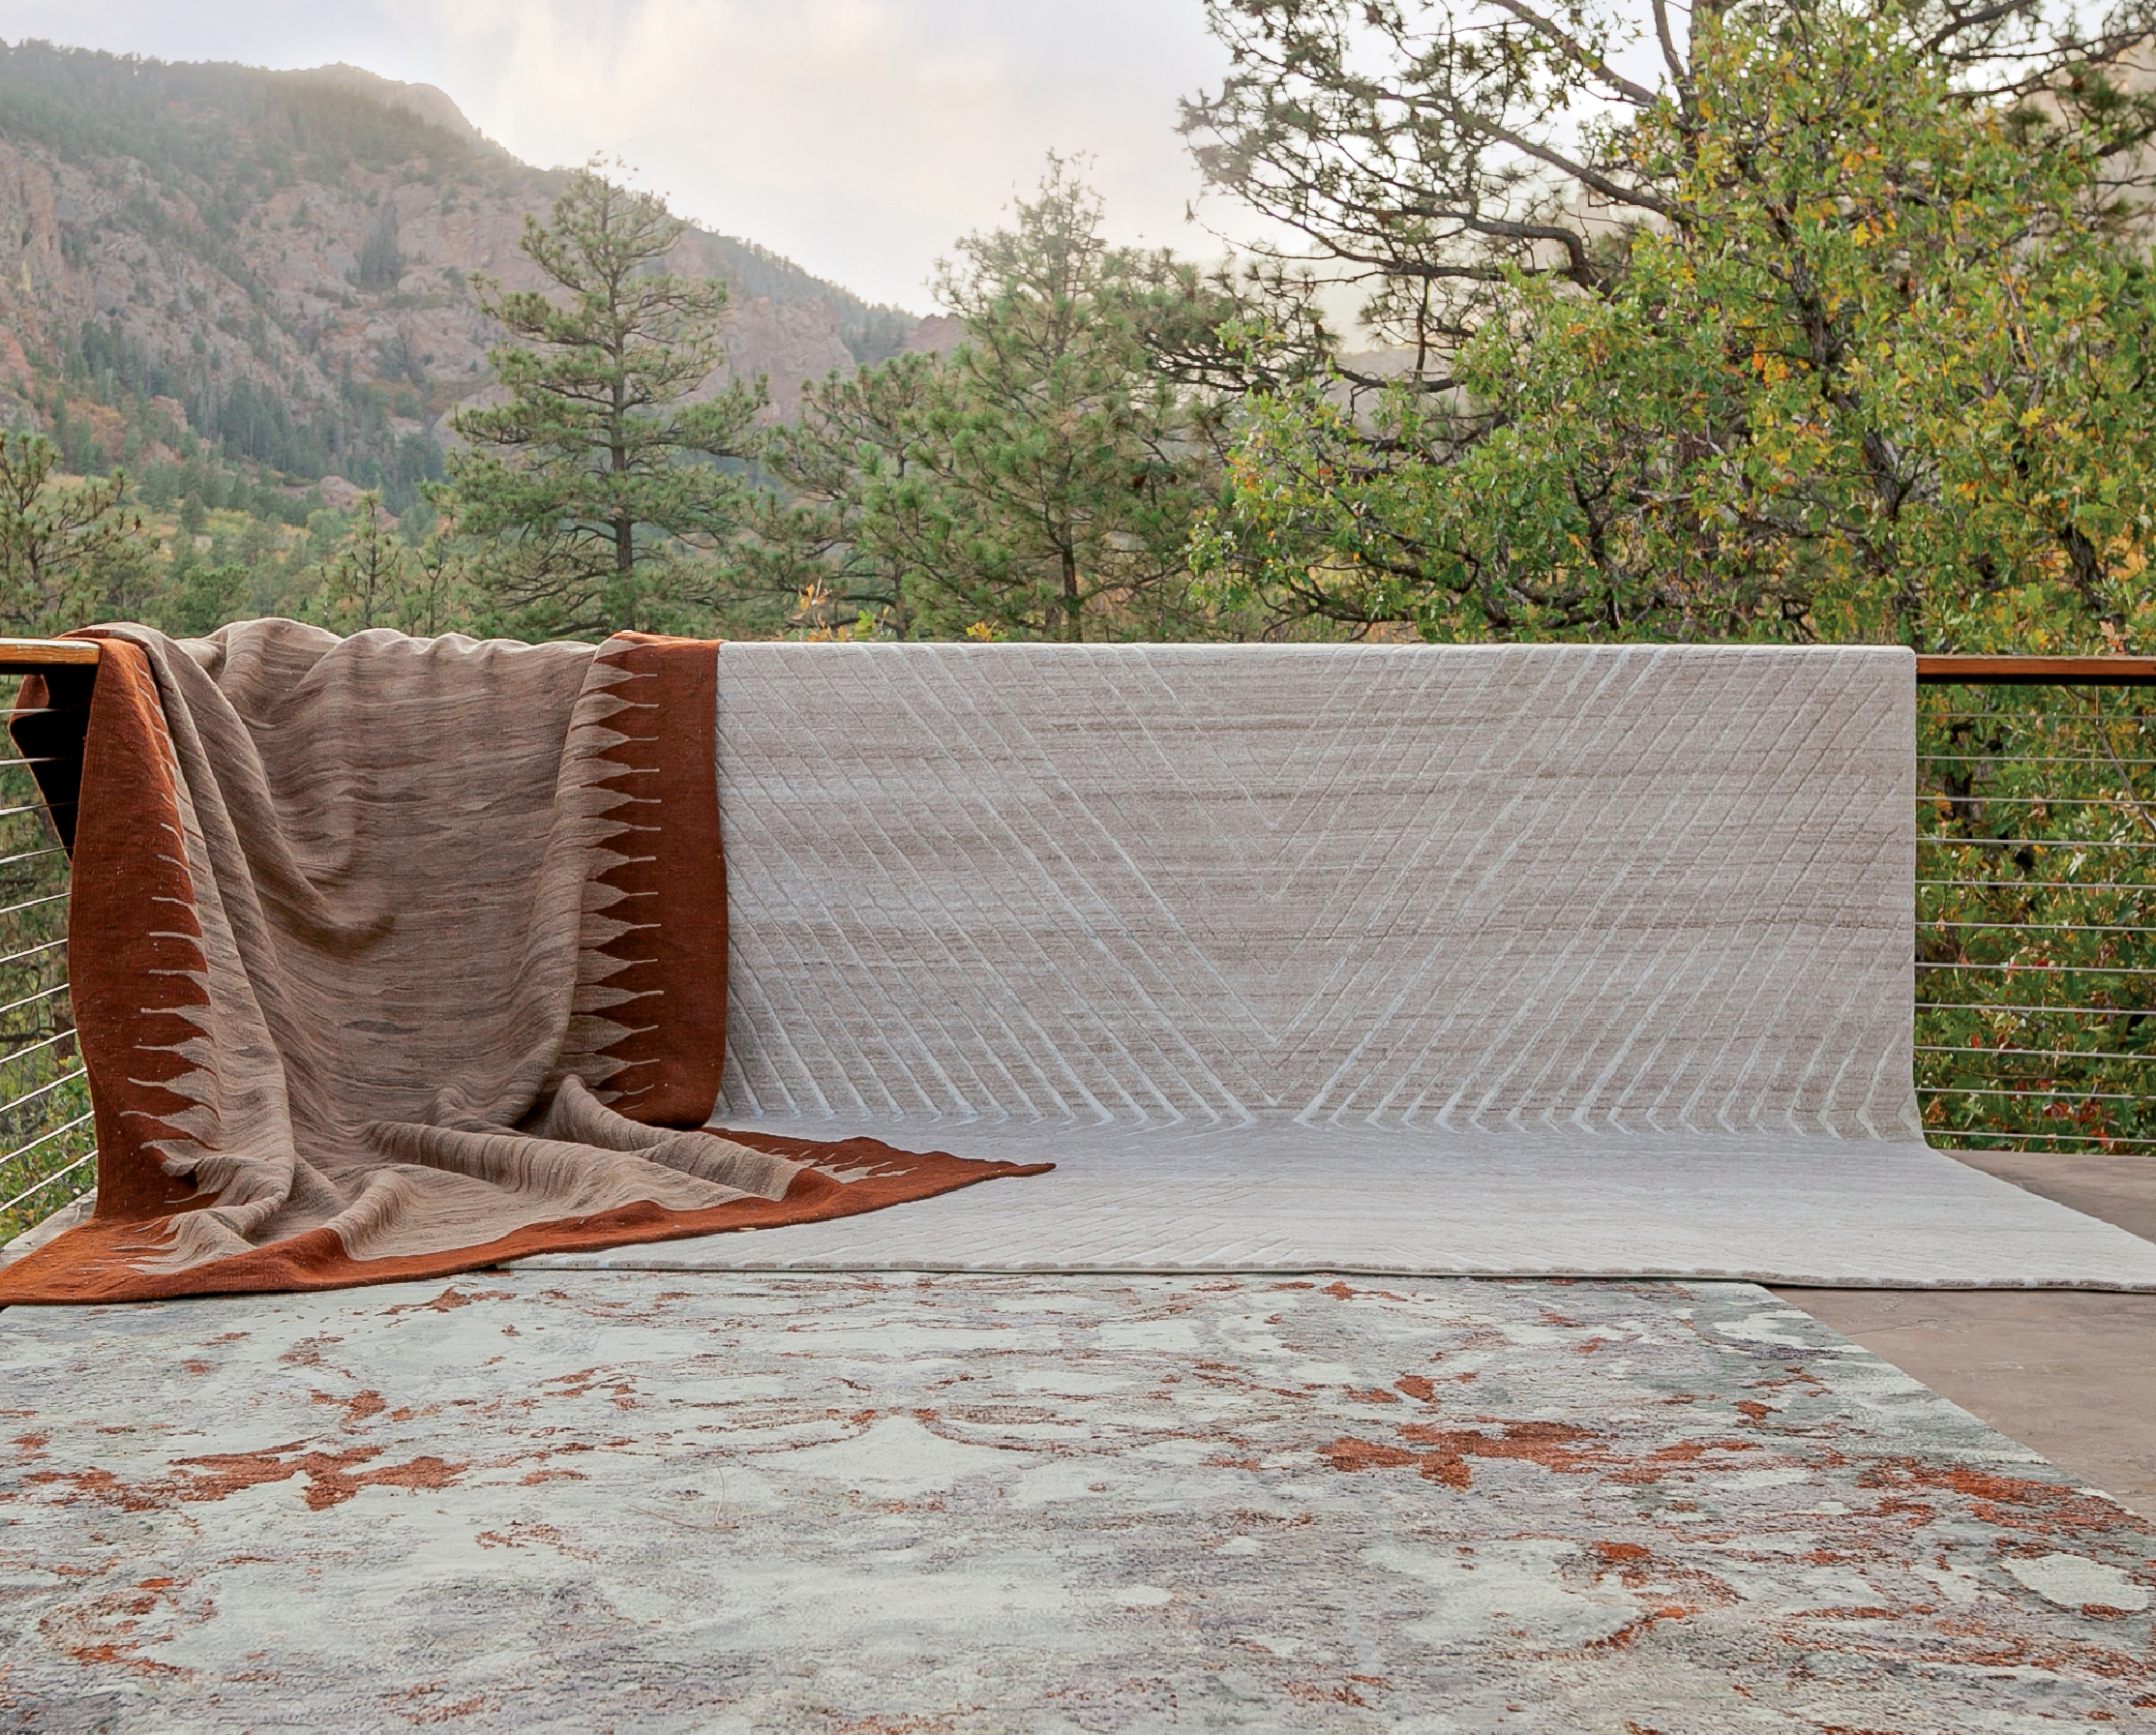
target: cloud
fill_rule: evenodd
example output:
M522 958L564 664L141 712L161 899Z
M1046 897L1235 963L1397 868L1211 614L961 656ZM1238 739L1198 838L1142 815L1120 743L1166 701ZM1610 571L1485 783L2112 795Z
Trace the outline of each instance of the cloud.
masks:
M765 245L865 295L924 309L930 262L966 231L994 224L1013 194L1033 187L1048 150L1090 153L1115 233L1211 254L1214 244L1181 221L1199 180L1174 130L1177 98L1216 80L1225 64L1193 0L357 0L339 8L254 1L0 0L0 37L35 36L171 59L234 59L286 68L344 59L388 76L440 85L482 130L529 162L567 165L600 152L622 159L688 217Z

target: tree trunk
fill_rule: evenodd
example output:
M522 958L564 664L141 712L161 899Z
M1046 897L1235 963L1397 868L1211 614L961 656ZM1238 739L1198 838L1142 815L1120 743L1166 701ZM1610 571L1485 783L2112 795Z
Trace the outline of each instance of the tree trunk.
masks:
M634 539L635 522L625 506L617 504L614 512L614 561L619 604L626 605L633 594L632 585L635 565ZM627 411L622 381L617 371L612 387L613 410L609 428L611 471L618 478L628 470ZM612 357L618 365L623 355L617 344ZM624 628L633 623L626 617L616 624ZM618 287L609 298L617 305Z
M1082 642L1083 634L1077 565L1074 550L1065 545L1061 552L1062 577L1063 581L1063 639L1070 643Z

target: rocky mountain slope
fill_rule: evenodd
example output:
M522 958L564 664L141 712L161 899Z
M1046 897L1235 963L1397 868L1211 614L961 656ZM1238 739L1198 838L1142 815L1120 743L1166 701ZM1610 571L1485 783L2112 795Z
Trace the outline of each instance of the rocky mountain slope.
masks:
M434 469L446 412L488 387L484 349L498 337L479 312L471 278L481 273L516 287L540 281L516 247L527 213L545 214L561 177L522 164L480 135L438 89L400 84L346 66L280 74L228 65L172 65L27 43L0 49L0 421L45 425L74 409L75 437L109 463L124 455L106 447L192 432L225 452L300 479L331 472L390 480ZM728 359L735 374L768 374L778 413L791 406L798 382L900 350L919 322L894 309L873 307L751 243L694 229L674 254L675 269L726 278L734 292Z

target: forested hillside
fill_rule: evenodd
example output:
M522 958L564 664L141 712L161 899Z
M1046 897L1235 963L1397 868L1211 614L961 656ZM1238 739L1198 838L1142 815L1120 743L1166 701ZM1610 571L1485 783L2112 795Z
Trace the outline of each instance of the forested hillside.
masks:
M444 415L488 386L484 349L494 340L468 280L484 273L516 289L538 282L517 246L526 213L543 213L561 188L560 172L529 168L479 135L438 90L395 85L348 67L283 74L225 64L174 65L27 43L0 49L0 423L50 433L75 471L125 463L146 481L158 464L196 458L216 465L225 494L236 465L253 487L301 489L328 473L381 490L392 510L404 511L439 468ZM749 242L692 229L676 251L675 270L725 279L733 294L727 346L733 375L771 374L776 414L787 410L798 382L898 351L917 321L895 309L873 307Z

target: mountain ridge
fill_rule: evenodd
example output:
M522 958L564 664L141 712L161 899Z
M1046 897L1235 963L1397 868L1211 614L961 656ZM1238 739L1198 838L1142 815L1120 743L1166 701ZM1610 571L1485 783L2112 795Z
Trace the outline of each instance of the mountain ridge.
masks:
M473 140L490 142L446 92L432 84L395 80L348 63L339 62L309 69L295 69L298 75L341 85L390 105L403 108L443 130Z
M75 438L94 467L188 435L299 480L333 472L404 492L438 471L445 417L491 383L483 352L499 335L480 312L470 278L481 273L514 289L544 284L517 247L526 215L544 216L567 171L528 166L476 130L445 93L343 65L281 73L225 63L165 62L27 42L0 46L0 422L45 427L60 379L119 420L77 407ZM755 243L691 225L670 262L679 272L727 280L735 304L726 332L730 375L770 374L776 414L788 413L799 382L896 353L920 324L911 313L872 305Z

